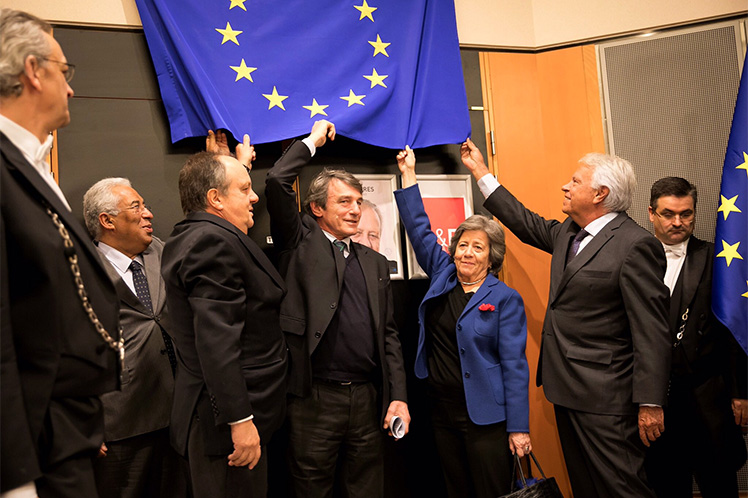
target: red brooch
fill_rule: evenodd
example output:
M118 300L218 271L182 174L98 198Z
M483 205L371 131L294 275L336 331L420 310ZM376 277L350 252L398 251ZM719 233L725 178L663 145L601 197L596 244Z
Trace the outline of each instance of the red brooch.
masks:
M491 304L487 303L486 303L479 305L479 310L482 311L487 311L491 312L495 310L495 306Z

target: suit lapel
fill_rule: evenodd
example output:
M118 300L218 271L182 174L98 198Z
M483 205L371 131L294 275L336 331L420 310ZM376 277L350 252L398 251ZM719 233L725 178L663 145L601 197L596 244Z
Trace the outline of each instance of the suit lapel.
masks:
M461 315L462 317L473 308L484 302L494 287L498 284L499 280L493 274L489 274L486 279L485 283L478 289L465 307Z
M80 223L62 202L59 197L40 176L37 170L27 161L23 155L10 141L5 135L0 132L0 142L2 153L8 156L10 172L21 176L38 192L43 205L49 206L52 212L56 213L67 230L75 235L81 243L75 245L75 251L88 252L88 256L93 259L99 259L96 249L88 234ZM49 224L54 223L50 217Z
M217 216L203 212L198 213L193 213L187 216L188 220L206 221L210 222L227 230L235 235L241 242L258 267L262 269L274 282L277 286L285 292L286 288L283 279L264 253L259 248L254 241L229 222Z
M580 270L610 241L614 238L615 232L625 220L627 217L626 213L620 213L617 217L612 220L596 235L592 239L565 268L552 299L555 299L576 273Z
M97 249L99 255L106 272L114 284L119 300L130 307L146 315L151 315L147 308L143 305L139 299L126 284L116 269L106 257L106 256ZM149 290L152 288L149 279Z
M153 308L156 315L160 312L166 297L161 295L160 274L160 261L152 243L142 254L144 265L144 269L147 280Z
M679 310L679 315L693 300L706 267L706 260L708 253L706 245L694 237L691 237L687 249L686 257L678 281L677 287L680 287L680 306L683 310Z
M565 269L565 264L572 240L579 229L577 225L570 220L566 225L566 229L563 235L559 236L558 243L563 245L556 251L559 254L551 259L551 286L550 291L551 301L558 295L564 275Z
M379 309L378 294L379 280L377 271L375 258L369 253L370 249L359 244L351 243L351 249L355 247L356 255L361 267L364 277L366 283L367 295L373 323L373 327L375 331L379 330Z

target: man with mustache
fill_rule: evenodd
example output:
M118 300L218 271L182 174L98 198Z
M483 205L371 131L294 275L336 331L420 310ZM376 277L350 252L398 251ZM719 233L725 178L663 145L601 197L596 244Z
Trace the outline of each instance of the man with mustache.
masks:
M670 328L672 339L672 365L668 401L665 408L666 432L647 450L646 467L649 481L659 497L691 497L693 476L697 481L702 496L708 498L738 497L737 472L746 460L746 450L739 426L748 423L748 402L746 394L746 356L727 329L717 320L711 310L712 267L714 256L714 245L693 236L696 219L697 189L684 178L665 177L652 184L649 215L656 237L663 245L667 260L667 269L664 280L671 292L670 315Z
M94 471L99 495L120 498L147 496L186 497L186 478L180 470L180 459L169 443L169 420L173 394L176 360L172 338L167 334L172 324L167 310L165 286L160 271L163 242L153 235L152 220L154 215L127 178L105 178L92 186L84 195L83 206L84 220L102 258L106 262L105 267L116 288L120 301L120 319L125 339L125 358L121 390L103 395L105 436L99 457L94 460Z

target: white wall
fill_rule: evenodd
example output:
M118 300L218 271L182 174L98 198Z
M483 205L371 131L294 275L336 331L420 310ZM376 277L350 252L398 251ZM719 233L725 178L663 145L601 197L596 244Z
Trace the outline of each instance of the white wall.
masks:
M454 0L455 4L460 42L464 46L507 48L544 48L579 41L714 18L748 12L747 0ZM75 24L138 27L141 23L133 0L3 0L4 6L25 10L51 21Z

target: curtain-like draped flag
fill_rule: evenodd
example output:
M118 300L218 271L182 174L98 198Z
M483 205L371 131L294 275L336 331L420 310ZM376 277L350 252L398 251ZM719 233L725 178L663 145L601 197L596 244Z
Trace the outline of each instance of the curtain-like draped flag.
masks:
M716 317L731 331L742 348L748 353L748 157L748 81L744 65L724 164L715 239L715 255L712 294L712 307Z
M253 143L271 142L308 133L315 119L333 120L339 134L369 144L395 149L461 142L469 135L470 125L452 0L136 0L170 124L172 141L206 134L207 129L226 128L237 138L248 132Z

